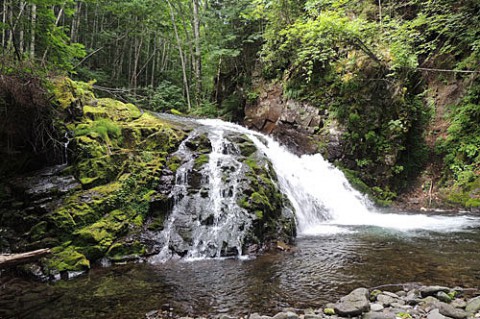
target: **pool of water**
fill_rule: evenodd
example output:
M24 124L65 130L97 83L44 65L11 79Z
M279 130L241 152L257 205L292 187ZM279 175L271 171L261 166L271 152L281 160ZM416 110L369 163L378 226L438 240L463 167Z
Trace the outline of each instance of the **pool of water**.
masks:
M146 312L169 305L178 314L203 315L211 313L245 314L250 312L273 313L286 307L305 308L310 307L314 308L336 300L342 295L359 286L372 287L388 284L409 283L435 284L478 288L480 281L480 229L474 226L460 231L452 232L412 231L404 232L369 226L344 227L344 231L321 236L298 238L293 252L273 252L248 260L228 259L218 260L172 261L162 264L132 264L94 269L89 273L70 280L46 284L33 282L23 279L0 276L0 318L143 318Z

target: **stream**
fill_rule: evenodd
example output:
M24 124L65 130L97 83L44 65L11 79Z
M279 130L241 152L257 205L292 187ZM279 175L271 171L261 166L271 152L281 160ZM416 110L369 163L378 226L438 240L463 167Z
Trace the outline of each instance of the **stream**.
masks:
M478 256L480 244L480 236L478 229L472 228L448 232L441 232L420 230L407 232L371 226L345 227L348 231L317 236L300 236L292 253L273 252L255 258L243 260L235 258L188 261L177 260L159 264L148 263L120 265L104 268L100 267L71 280L44 284L1 275L0 318L143 318L147 311L171 306L176 314L203 315L215 313L244 314L253 312L274 313L286 307L304 308L317 307L336 300L358 286L371 287L388 284L409 283L436 284L450 286L477 287L480 280L480 260Z

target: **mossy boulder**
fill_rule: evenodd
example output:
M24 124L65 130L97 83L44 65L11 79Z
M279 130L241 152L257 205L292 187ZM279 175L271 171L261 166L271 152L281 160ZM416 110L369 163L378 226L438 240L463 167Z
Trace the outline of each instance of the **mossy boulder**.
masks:
M171 176L178 166L179 159L171 156L177 149L183 139L187 136L189 129L182 124L175 125L165 121L132 105L106 98L96 98L92 91L92 83L74 82L67 78L58 78L54 82L55 103L61 111L67 112L75 107L76 114L67 125L74 135L69 147L71 165L66 169L81 186L67 193L62 194L43 211L25 232L29 239L39 243L50 243L55 244L52 255L44 264L51 273L67 271L83 271L88 269L92 263L106 256L113 261L123 260L127 256L139 258L145 255L147 250L145 243L139 234L149 227L159 229L167 212L158 210L169 208L169 199L159 189L165 175Z

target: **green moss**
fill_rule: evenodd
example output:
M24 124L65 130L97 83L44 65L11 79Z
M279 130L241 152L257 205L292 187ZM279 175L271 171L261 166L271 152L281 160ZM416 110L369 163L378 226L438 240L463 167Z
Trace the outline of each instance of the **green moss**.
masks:
M205 154L200 154L196 159L195 157L194 164L194 169L198 171L199 170L206 164L209 162L209 155Z
M170 170L174 173L175 173L181 164L182 160L180 157L175 155L175 156L170 157L167 162L167 165Z
M263 219L264 216L263 211L259 210L257 210L256 209L255 214L258 219Z
M327 315L331 316L335 315L335 310L332 308L325 308L323 311L325 315Z
M77 118L78 122L69 127L76 133L71 147L75 151L69 171L81 182L83 189L64 197L62 205L45 217L45 222L39 222L29 231L30 239L37 240L50 235L63 244L56 249L56 254L49 265L62 271L84 268L89 262L107 256L117 260L124 255L142 255L145 249L142 244L125 239L136 235L144 227L159 229L163 226L164 213L149 217L150 202L159 201L156 189L160 182L167 160L170 170L175 171L181 163L181 159L170 154L176 151L182 140L187 136L187 132L182 125L173 125L148 113L142 114L136 106L109 99L96 99L89 92L88 84L79 84L68 80L62 83L63 89L58 91L64 107L83 105L83 117ZM199 139L199 145L206 153L210 146L203 143L209 139ZM208 155L199 160L208 160ZM148 219L150 225L144 225Z
M103 118L89 122L89 125L79 125L75 130L75 136L81 136L86 135L94 139L100 137L104 142L111 143L111 139L116 139L119 141L114 144L118 144L122 141L118 139L121 137L121 128L111 120L106 118Z
M268 197L264 194L262 194L258 192L254 192L250 197L250 202L253 207L265 208L266 209L272 210L272 206L270 202Z
M144 245L138 241L135 241L131 243L116 243L111 246L106 254L109 259L113 261L121 261L127 258L137 258L145 254L146 250Z
M461 206L467 208L473 208L480 207L480 178L473 179L473 181L462 184L456 183L451 187L442 191L447 193L447 201L452 204Z
M70 107L78 104L81 105L89 103L95 99L95 98L92 92L94 81L86 83L87 82L72 81L71 79L64 77L58 77L52 81L53 85L53 92L57 103L62 110L64 110Z
M64 271L84 271L90 269L90 263L88 259L82 254L77 251L74 246L69 246L65 247L61 246L62 247L55 247L52 251L52 255L47 262L47 267L52 270L54 269L61 272Z
M40 240L40 239L44 238L47 232L48 227L48 223L45 221L41 221L35 225L30 229L29 234L30 238L34 241Z
M259 170L258 164L256 159L252 157L247 157L249 158L245 159L245 164L247 164L249 168L253 171L255 171Z
M124 212L120 210L114 210L105 217L94 223L75 232L76 242L85 246L91 244L98 245L105 248L105 250L113 243L114 239L121 235L125 234L128 228L128 222L129 216Z

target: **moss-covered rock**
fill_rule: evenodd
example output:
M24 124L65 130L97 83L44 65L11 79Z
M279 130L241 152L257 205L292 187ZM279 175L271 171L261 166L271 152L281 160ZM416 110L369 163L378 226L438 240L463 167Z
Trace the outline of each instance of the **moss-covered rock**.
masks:
M47 205L45 209L24 231L29 240L39 244L54 243L53 254L45 263L50 272L87 270L95 260L107 257L114 261L122 260L127 256L138 258L146 254L146 246L138 236L144 228L161 229L166 212L163 210L169 207L169 198L164 194L168 189L159 190L165 174L169 176L177 169L181 159L168 155L175 151L181 142L187 135L189 129L160 119L151 114L143 112L133 105L106 98L97 99L92 92L92 83L74 82L67 78L58 78L53 83L56 102L59 109L69 113L73 108L77 111L68 126L74 133L70 146L71 160L70 166L66 169L82 186L66 193L54 194L59 199ZM205 147L201 142L198 147Z

